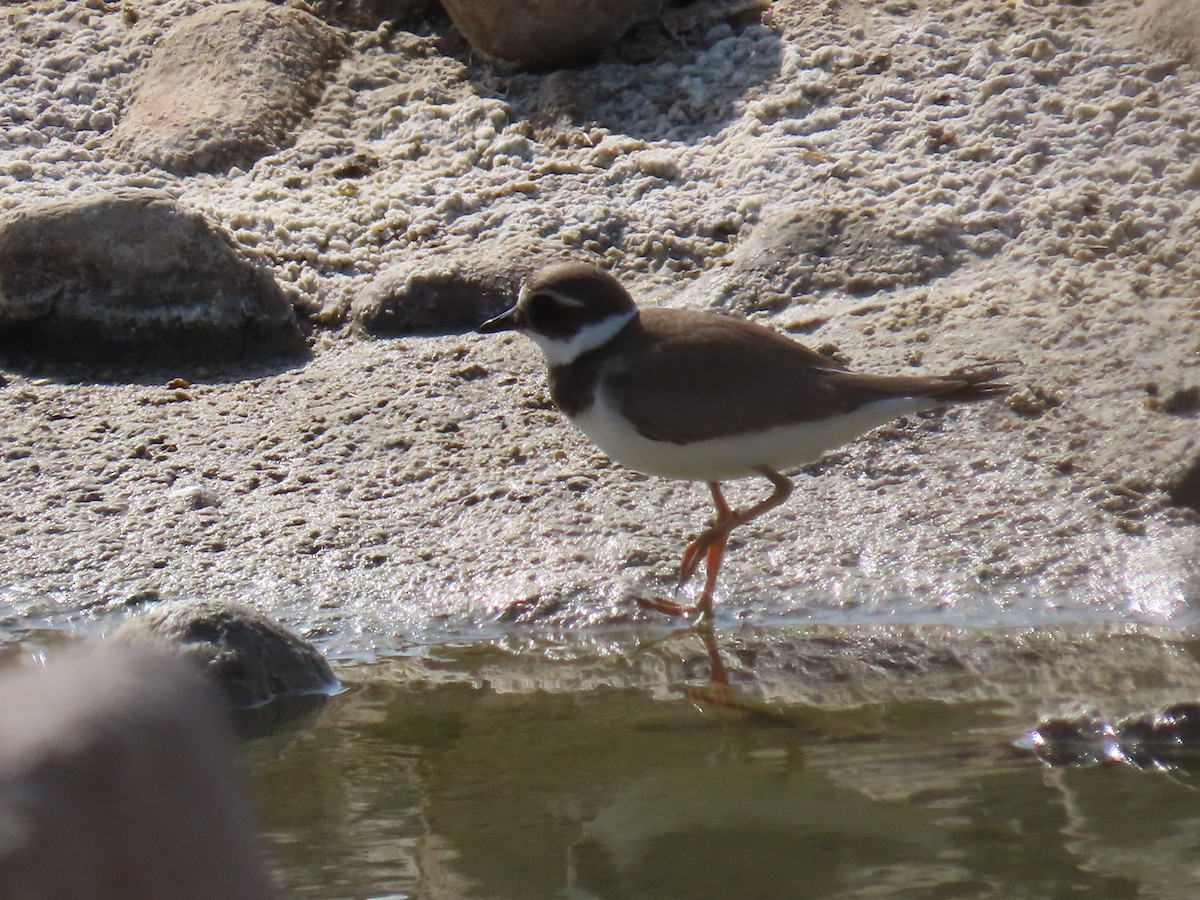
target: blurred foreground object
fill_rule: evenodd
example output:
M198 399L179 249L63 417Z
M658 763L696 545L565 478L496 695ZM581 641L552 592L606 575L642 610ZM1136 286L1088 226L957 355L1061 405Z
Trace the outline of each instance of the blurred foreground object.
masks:
M58 656L43 668L16 670L0 679L0 898L84 900L235 900L274 897L219 695L188 662L143 648L108 647Z

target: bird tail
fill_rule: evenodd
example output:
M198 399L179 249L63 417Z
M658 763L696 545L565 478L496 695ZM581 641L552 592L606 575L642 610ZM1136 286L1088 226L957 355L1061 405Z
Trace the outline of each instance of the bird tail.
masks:
M965 369L953 372L939 380L944 381L945 389L931 392L930 396L941 402L955 403L974 402L1007 395L1012 389L1012 385L1002 380L1011 373L998 366Z
M953 372L939 380L944 381L945 389L931 392L930 396L941 402L954 403L974 402L1007 395L1012 389L1012 385L1002 380L1011 373L998 366L987 366Z
M890 376L838 371L825 373L826 381L837 388L840 394L849 401L851 408L888 397L925 397L940 403L957 403L974 402L1005 395L1011 390L1011 385L1000 380L1009 373L999 366L965 368L944 376Z

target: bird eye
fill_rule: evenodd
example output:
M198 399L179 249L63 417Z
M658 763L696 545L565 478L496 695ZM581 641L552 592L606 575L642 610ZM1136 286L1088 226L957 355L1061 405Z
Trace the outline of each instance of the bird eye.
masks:
M555 305L554 298L544 293L531 295L525 302L525 313L532 322L543 321L552 316Z

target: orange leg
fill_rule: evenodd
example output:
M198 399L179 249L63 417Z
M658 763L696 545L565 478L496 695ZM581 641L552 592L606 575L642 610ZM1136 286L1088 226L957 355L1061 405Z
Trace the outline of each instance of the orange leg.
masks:
M682 557L677 585L677 590L685 585L698 570L701 554L706 554L706 571L711 572L714 561L719 569L731 525L736 515L724 498L718 482L708 482L712 494L717 513L711 526L687 546Z
M669 600L642 600L641 605L672 615L698 613L701 621L711 618L716 584L729 536L733 529L755 519L786 501L795 487L789 478L765 466L755 469L774 484L775 490L768 498L743 511L735 511L727 504L717 482L709 482L717 514L712 525L691 542L685 550L681 563L677 591L686 585L698 569L702 553L706 563L706 579L704 588L696 604L690 608Z

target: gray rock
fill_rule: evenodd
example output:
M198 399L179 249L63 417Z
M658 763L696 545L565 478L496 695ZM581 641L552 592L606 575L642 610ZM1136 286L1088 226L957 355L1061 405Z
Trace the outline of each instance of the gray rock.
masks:
M1175 506L1190 510L1200 516L1200 455L1197 455L1167 486L1168 495Z
M213 689L180 661L145 649L110 648L52 658L48 666L9 672L0 682L0 896L46 900L199 900L258 900L273 896L227 722Z
M1143 40L1150 45L1179 57L1194 65L1200 63L1200 0L1147 0L1137 14L1138 30Z
M114 133L115 151L182 175L199 171L219 172L236 165L247 167L260 157L283 146L293 128L303 119L320 97L328 72L347 50L337 31L306 12L257 0L212 6L179 22L161 40L136 79L130 104Z
M908 221L895 221L870 209L818 204L812 206L783 208L765 213L751 234L730 256L731 265L717 269L700 290L716 304L743 314L761 310L780 311L800 296L830 290L862 294L925 282L952 270L955 252L961 247L961 235L950 223L922 225Z
M367 332L379 336L395 336L414 333L456 333L472 330L486 319L501 312L514 302L522 281L547 262L564 256L545 243L528 240L505 240L493 246L439 255L435 260L423 259L402 262L383 272L352 304L350 320Z
M619 39L634 26L657 15L665 4L665 0L523 0L517 3L500 0L442 0L454 24L477 52L526 68L538 68L576 65L587 61L601 50Z
M129 619L114 633L113 639L119 643L165 645L198 664L209 678L221 687L230 703L236 707L256 706L283 696L327 693L339 684L327 662L317 649L275 621L252 609L224 601L202 600L163 603Z
M0 344L16 351L59 359L144 364L239 360L268 355L302 354L306 346L292 305L268 272L243 259L226 236L199 214L177 206L168 196L153 190L119 189L103 194L53 201L21 208L0 221Z
M394 27L408 30L412 30L431 20L444 17L444 12L438 0L309 0L308 7L321 19L357 28L372 29L385 21L391 22Z

